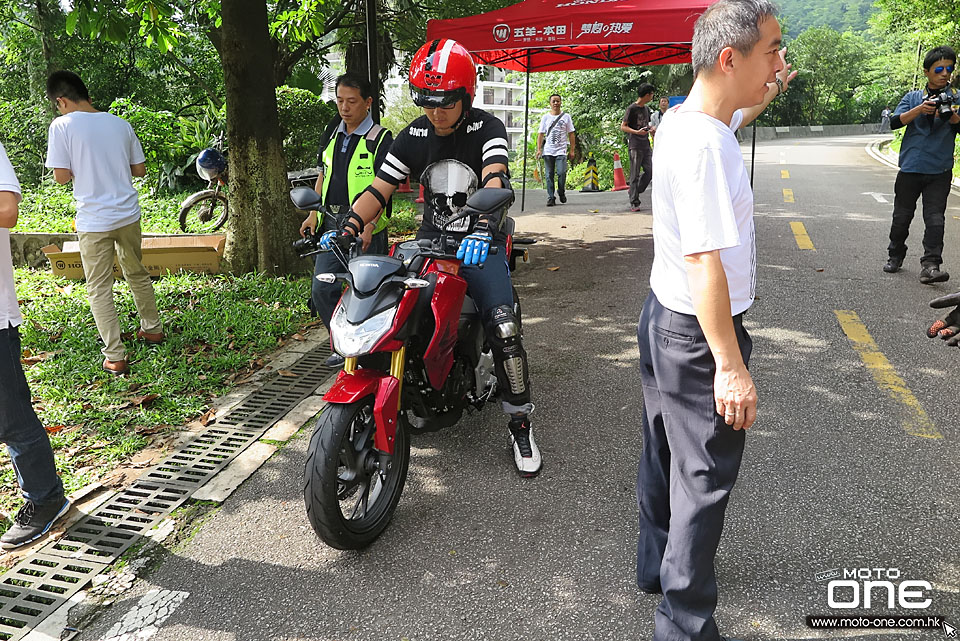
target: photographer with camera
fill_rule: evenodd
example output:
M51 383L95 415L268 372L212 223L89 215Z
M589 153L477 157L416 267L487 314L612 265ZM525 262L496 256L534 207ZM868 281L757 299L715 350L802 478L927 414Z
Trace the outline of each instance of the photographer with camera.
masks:
M308 249L315 234L336 230L342 226L353 202L373 181L382 164L393 141L391 132L374 123L369 111L372 103L372 88L367 80L353 73L346 73L337 78L336 89L338 115L331 120L322 137L318 152L318 164L321 169L314 189L323 197L323 204L330 215L325 215L321 212L311 212L301 225L300 233L304 240L298 242L299 248ZM331 318L341 295L341 285L337 283L326 283L313 278L310 302L329 331ZM389 203L383 214L366 225L362 233L365 253L387 254L388 242L386 228L390 212ZM340 266L334 254L320 253L315 256L315 274L340 271ZM325 361L329 367L340 367L345 359L335 352ZM319 235L314 242L319 243Z
M890 120L890 126L893 130L906 126L899 155L900 171L895 182L895 197L887 262L882 269L888 273L896 273L901 267L907 251L906 241L919 197L923 195L924 238L919 281L926 284L948 281L949 273L941 270L946 202L951 186L956 134L960 133L960 117L952 107L960 101L960 95L949 85L956 63L956 53L949 46L939 46L926 53L923 65L927 83L926 89L910 91L903 97Z

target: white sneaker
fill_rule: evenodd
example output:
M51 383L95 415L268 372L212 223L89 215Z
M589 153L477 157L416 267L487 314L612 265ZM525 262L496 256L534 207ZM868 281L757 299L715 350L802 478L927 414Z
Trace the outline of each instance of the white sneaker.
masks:
M540 472L542 465L541 455L535 441L529 417L525 417L520 421L511 420L508 424L510 435L510 441L514 454L515 463L520 475L524 477L534 477Z

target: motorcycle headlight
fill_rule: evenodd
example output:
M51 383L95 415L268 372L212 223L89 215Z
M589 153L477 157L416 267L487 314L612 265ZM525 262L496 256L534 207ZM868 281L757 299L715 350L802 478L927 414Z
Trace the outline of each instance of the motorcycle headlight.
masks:
M347 358L355 357L366 353L391 329L398 307L394 306L358 324L348 322L343 305L337 305L331 320L331 333L335 351Z

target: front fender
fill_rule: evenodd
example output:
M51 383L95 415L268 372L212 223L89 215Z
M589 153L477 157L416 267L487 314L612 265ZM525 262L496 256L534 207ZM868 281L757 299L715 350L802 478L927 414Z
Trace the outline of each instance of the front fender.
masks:
M376 424L374 443L376 449L392 455L394 450L399 402L399 380L384 372L371 369L359 369L350 374L341 370L329 391L323 396L323 400L329 403L346 404L356 402L370 395L374 395L374 417Z
M351 373L341 370L332 386L323 396L323 400L329 403L347 404L360 400L366 396L375 394L382 378L389 377L386 373L371 369L358 369Z

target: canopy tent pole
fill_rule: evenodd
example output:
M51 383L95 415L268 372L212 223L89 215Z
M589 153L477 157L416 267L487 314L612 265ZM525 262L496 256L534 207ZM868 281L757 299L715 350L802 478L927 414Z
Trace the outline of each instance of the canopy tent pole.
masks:
M753 190L754 178L755 152L756 148L756 133L757 129L756 118L753 123L752 132L751 160L750 185Z
M528 49L527 56L525 94L525 112L523 142L522 145L524 154L523 163L522 191L521 202L521 212L524 211L525 203L525 194L527 171L528 139L529 107L529 91L530 69L530 53Z

